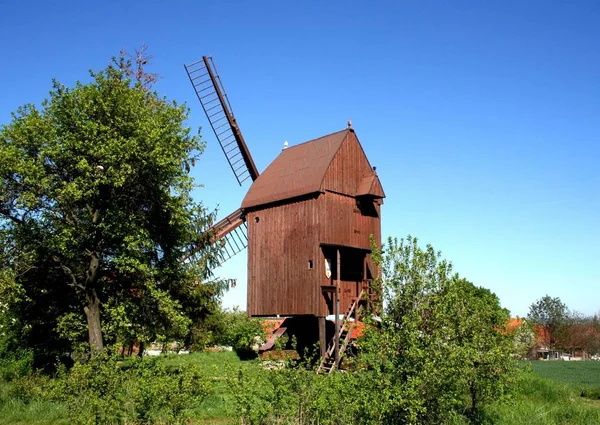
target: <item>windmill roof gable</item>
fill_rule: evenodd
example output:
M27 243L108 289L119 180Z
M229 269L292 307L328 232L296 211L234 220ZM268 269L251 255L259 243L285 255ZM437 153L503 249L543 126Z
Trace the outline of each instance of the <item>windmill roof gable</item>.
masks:
M344 130L284 149L278 156L252 184L242 203L242 208L248 208L280 201L321 191L323 179L328 168L335 155L351 130L345 128Z

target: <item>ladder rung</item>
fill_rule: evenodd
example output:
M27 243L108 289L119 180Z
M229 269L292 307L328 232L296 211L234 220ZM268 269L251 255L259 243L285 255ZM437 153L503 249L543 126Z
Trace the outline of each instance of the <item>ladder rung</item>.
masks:
M203 102L204 106L208 105L209 104L218 100L218 97L215 98L205 102Z
M220 106L220 104L216 104L218 105L213 106L210 108L206 109L206 113L207 112Z
M237 144L235 147L226 152L227 157L228 156L228 158L232 159L236 156L240 154L239 148L238 150L239 151L234 154L234 155L230 157L227 154L228 154L234 151L237 147Z
M186 65L186 67L191 67L204 61L202 60L204 59L200 59L200 60L194 62L190 64Z
M196 90L198 94L199 93L205 91L211 88L213 88L213 86L211 85L199 90ZM201 99L215 93L216 92L213 92L211 93L201 97Z
M207 79L198 83L196 83L195 82L194 87L200 86L206 83L212 81L209 79L211 78Z
M204 73L204 74L199 75L191 79L192 81L196 81L195 80L203 77L207 75L208 75L208 73Z
M210 121L211 126L213 126L213 131L214 129L214 124L226 118L227 117L226 115L214 121Z
M209 118L209 119L221 113L226 113L222 110L219 111L207 117Z
M200 67L190 70L190 69L186 67L187 72L191 79L191 75L198 72L207 69L204 67Z
M219 137L223 134L224 134L228 131L232 131L230 130L232 129L228 128L222 132L217 134L217 137ZM224 140L226 140L225 138ZM232 135L233 137L233 134Z
M235 138L231 141L225 144L223 143L232 137L234 137L233 134L230 135L222 139L219 139L220 143L224 146L222 147L227 147L231 145L231 144L236 142Z
M224 126L228 125L228 123L224 123L220 125L213 129L216 131L218 129L222 128Z

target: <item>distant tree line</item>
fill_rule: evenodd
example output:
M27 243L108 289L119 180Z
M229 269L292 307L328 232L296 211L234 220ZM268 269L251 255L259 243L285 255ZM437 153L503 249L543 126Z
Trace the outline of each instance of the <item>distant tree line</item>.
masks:
M530 326L535 336L534 344L531 345L529 356L535 358L542 350L558 352L559 351L572 354L576 353L586 358L590 356L600 354L600 318L598 314L586 315L571 310L557 297L546 295L535 302L531 305L526 319Z

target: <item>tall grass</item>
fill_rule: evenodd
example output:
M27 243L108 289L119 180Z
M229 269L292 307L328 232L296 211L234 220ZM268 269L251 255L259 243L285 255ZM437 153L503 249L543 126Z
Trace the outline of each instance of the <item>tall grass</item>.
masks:
M166 369L173 370L187 366L201 368L209 383L210 393L202 402L189 406L191 423L218 424L240 423L240 403L261 402L266 410L266 417L277 419L277 423L295 423L292 410L298 410L298 406L287 410L285 400L290 391L301 392L302 396L299 400L305 403L312 400L322 414L319 418L320 423L347 423L342 414L344 410L338 403L344 400L336 392L339 382L353 377L342 374L330 377L319 377L306 371L296 373L292 370L282 374L266 370L257 362L243 362L232 352L217 353L198 353L187 355L163 355L159 360ZM478 417L474 418L474 423L486 425L527 425L540 423L546 425L577 425L600 424L600 405L581 397L577 385L552 381L536 375L538 371L534 364L533 371L522 371L508 399L484 405ZM69 424L69 412L65 404L47 399L38 389L54 381L35 375L29 375L7 382L0 382L0 425L17 424L57 425ZM273 387L271 396L254 398L252 392L263 393L266 385ZM468 418L459 415L452 424L468 424ZM125 369L135 366L133 362L125 361L120 364ZM367 377L357 374L356 380ZM373 403L377 398L377 394L373 394ZM359 403L359 399L353 399L352 403ZM591 366L577 366L584 369Z
M4 382L0 382L0 425L18 425L22 424L55 425L64 425L68 424L67 413L66 408L60 404L45 400L40 399L22 394L17 382L10 383Z
M527 372L523 372L518 381L511 399L506 402L490 404L484 407L478 420L480 424L519 425L543 424L548 425L575 425L600 424L600 409L590 404L580 397L577 391L571 385L554 382Z

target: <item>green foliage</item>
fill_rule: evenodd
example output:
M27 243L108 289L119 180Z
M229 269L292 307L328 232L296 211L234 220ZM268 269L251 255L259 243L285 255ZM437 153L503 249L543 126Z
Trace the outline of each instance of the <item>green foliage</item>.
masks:
M38 107L26 104L15 112L10 123L0 128L0 291L2 301L0 316L7 316L18 321L20 330L12 338L20 344L33 349L38 367L53 364L57 356L64 356L77 349L79 343L88 339L91 351L101 351L105 343L136 339L143 341L182 339L187 337L191 323L203 320L213 309L228 282L211 279L211 269L216 263L216 254L206 230L214 219L214 214L192 200L190 193L195 186L188 172L205 145L184 126L188 113L186 108L147 89L143 70L136 69L123 56L100 72L91 72L92 81L86 84L78 83L70 88L55 81L49 98ZM129 80L135 74L137 81Z
M126 374L130 378L129 385L131 386L130 393L136 420L140 423L153 423L157 421L168 423L184 423L189 414L189 409L198 404L209 394L208 383L196 364L185 367L179 367L169 371L159 359L154 358L146 361L138 360Z
M249 318L246 312L234 308L233 311L226 312L224 316L224 322L225 328L223 334L216 341L224 345L230 345L242 357L246 357L250 356L254 353L253 346L262 344L265 340L265 333L262 327L259 319L253 318Z
M237 415L242 418L242 423L247 425L262 424L324 424L339 425L353 423L359 424L378 423L371 420L371 415L379 405L370 406L363 402L367 390L360 385L368 382L353 374L316 375L313 368L302 367L296 368L284 367L272 370L249 369L237 371L237 376L231 378L230 385L232 389ZM373 385L369 384L368 389L374 389ZM374 394L372 400L377 399Z
M27 375L32 371L33 356L31 351L24 349L17 349L16 351L0 353L0 380L7 381L11 381Z
M509 317L508 310L502 309L496 296L487 290L474 285L452 273L452 265L429 245L423 250L415 238L409 237L405 240L389 239L381 254L377 253L374 257L382 272L381 283L384 289L385 308L380 329L371 329L359 344L361 354L358 366L373 372L372 379L380 385L378 406L382 422L439 423L454 420L464 409L464 396L468 394L473 415L477 410L480 403L502 397L515 374L511 355L513 347L512 337L503 330Z
M115 359L104 353L93 358L87 363L76 363L67 375L63 370L63 376L56 381L52 393L54 399L62 402L67 406L69 417L74 424L102 424L121 423L128 416L126 384L128 383L126 375L119 369Z
M242 357L253 357L255 353L252 349L255 344L264 342L265 338L265 333L260 320L255 318L249 318L246 312L240 310L236 307L231 310L216 307L211 312L203 321L195 323L192 329L191 338L189 344L193 350L198 351L214 346L231 346Z
M309 425L382 424L405 423L401 417L390 415L386 408L397 392L385 375L374 369L328 375L315 375L313 368L291 367L269 370L256 361L242 362L232 352L181 354L171 354L154 358L118 360L109 358L110 370L102 373L103 381L114 382L108 375L119 374L124 382L125 403L120 406L122 423L132 424L151 423L176 423L175 415L168 405L176 392L184 392L182 401L175 401L174 405L185 406L180 423L187 417L187 423L240 423ZM520 362L522 366L510 397L484 403L471 419L458 414L442 419L440 423L465 425L469 423L514 425L538 423L562 425L585 425L600 422L600 411L594 401L581 398L577 381L597 378L597 362L533 362L533 373L526 370L530 363ZM86 423L87 419L81 414L67 412L66 397L72 400L71 410L79 403L92 403L86 397L92 389L92 384L67 388L76 383L62 371L55 379L34 375L7 383L0 382L0 424L51 424ZM538 376L538 365L555 374L564 371L563 376L572 375L572 384L556 383ZM74 388L82 388L86 393L76 398ZM180 375L190 368L195 370L182 380ZM200 394L189 398L196 386L200 386ZM63 402L56 400L61 393Z
M547 295L532 304L526 319L534 326L539 326L545 330L545 334L542 342L548 345L550 349L559 348L564 348L567 337L567 327L569 315L569 311L566 305L557 297L551 297Z
M118 358L103 354L94 357L87 363L76 364L69 372L55 381L51 392L53 399L63 403L67 406L69 418L76 424L120 423L143 424L161 423L168 424L184 424L189 417L192 409L200 404L209 393L208 381L197 364L169 369L156 358L145 360L137 359L125 369Z

